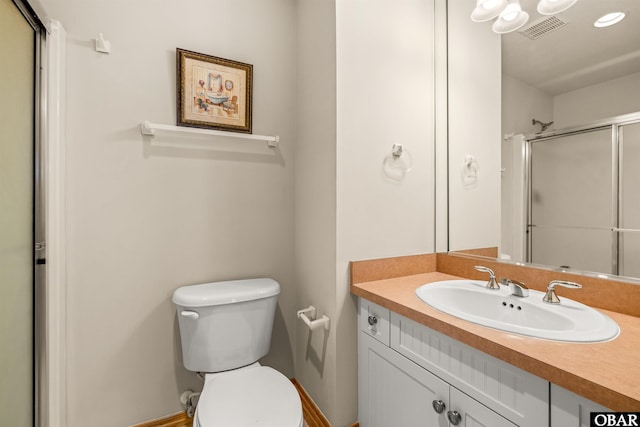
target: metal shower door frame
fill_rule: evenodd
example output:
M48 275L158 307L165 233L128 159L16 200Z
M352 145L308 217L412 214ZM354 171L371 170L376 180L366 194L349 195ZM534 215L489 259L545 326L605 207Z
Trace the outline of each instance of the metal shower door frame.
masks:
M46 229L45 213L46 209L45 180L46 175L44 130L46 122L46 86L43 74L43 66L45 59L46 28L39 15L26 0L12 0L34 32L34 44L33 48L34 60L33 138L33 238L33 303L32 307L33 325L33 353L32 357L33 369L33 421L35 426L44 425L41 394L46 363L45 340L44 296L46 285L46 245L45 241Z
M612 188L611 213L612 223L610 227L612 234L612 274L618 275L621 270L621 234L624 230L619 227L621 220L622 189L620 183L622 171L622 156L620 127L630 124L640 123L640 112L613 117L585 125L535 134L525 135L525 186L526 190L525 201L526 222L525 239L525 260L529 263L533 262L531 230L536 225L532 223L533 210L532 205L532 144L574 135L609 129L611 130L611 178ZM584 228L578 226L575 228Z

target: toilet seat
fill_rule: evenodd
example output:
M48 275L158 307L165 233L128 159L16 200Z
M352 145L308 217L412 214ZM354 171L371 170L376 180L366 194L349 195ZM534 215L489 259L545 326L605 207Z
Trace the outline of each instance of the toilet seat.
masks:
M244 427L256 425L262 427L301 427L303 420L301 402L297 391L291 382L283 375L272 368L254 365L248 367L226 372L206 375L204 387L197 406L194 426L207 427L223 426L228 427Z

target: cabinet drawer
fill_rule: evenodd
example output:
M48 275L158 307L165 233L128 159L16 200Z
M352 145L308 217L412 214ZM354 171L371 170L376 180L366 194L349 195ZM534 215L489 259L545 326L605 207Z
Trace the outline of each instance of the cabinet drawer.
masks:
M387 309L362 298L359 298L359 329L382 343L388 346L390 345L390 311Z

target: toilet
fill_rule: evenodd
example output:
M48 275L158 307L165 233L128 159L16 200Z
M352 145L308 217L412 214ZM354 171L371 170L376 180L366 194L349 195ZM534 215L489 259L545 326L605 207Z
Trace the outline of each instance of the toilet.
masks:
M269 278L215 282L181 287L174 292L172 299L177 309L184 365L186 369L204 374L204 386L197 405L193 423L194 427L245 427L253 425L264 427L302 427L303 419L301 402L297 391L289 379L275 369L261 365L257 361L269 352L276 304L280 289L278 282Z

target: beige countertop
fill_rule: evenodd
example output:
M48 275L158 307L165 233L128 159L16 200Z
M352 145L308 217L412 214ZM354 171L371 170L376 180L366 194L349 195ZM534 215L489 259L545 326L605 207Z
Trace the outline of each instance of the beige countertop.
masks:
M461 277L439 272L430 272L380 280L351 284L351 293L380 305L473 347L611 409L615 411L640 411L640 317L599 309L618 323L622 332L615 340L601 343L566 343L530 338L477 325L436 310L421 301L415 294L416 288L423 284L442 280L461 279Z

